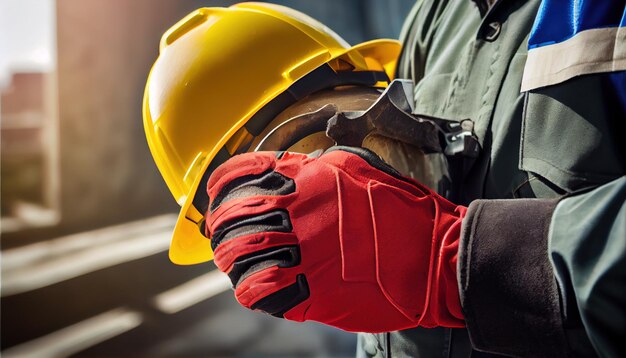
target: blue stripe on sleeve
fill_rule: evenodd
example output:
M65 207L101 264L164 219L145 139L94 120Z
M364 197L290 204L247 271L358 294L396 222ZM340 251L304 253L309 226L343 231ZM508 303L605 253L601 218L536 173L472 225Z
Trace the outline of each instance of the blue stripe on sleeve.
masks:
M574 36L579 32L591 29L626 26L626 0L543 0L538 12L533 28L530 35L528 48L530 49L562 42Z

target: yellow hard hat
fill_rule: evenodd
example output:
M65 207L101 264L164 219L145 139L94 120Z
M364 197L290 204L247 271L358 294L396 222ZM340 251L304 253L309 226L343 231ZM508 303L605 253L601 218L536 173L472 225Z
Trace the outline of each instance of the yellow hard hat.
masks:
M334 32L319 22L290 8L266 3L243 3L226 8L202 8L191 13L167 31L161 39L159 56L150 72L144 94L143 108L144 128L151 153L171 193L182 208L174 232L169 253L170 259L176 264L193 264L210 260L213 256L209 239L204 236L203 214L207 208L206 182L212 171L231 156L242 151L252 137L258 135L277 114L303 97L322 89L345 85L385 87L393 75L401 46L396 40L375 40L351 47Z

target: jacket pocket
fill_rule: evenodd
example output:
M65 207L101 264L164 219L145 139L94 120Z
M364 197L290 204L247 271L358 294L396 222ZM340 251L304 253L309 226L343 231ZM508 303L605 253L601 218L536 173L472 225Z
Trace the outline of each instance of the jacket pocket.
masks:
M601 75L579 77L557 85L526 92L523 117L519 168L538 175L567 192L603 184L624 174L624 144L619 142L620 133L626 124L626 120L612 98L616 94L605 84L606 76Z

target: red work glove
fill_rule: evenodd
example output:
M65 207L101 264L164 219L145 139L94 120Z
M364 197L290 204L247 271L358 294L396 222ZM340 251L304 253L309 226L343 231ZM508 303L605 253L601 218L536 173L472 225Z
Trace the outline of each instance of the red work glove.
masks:
M227 161L214 172L208 182L210 205L206 223L211 236L216 266L231 277L237 299L243 306L295 321L313 320L349 331L370 332L392 331L419 326L463 327L456 274L457 253L461 224L466 208L454 205L417 182L403 177L369 150L336 146L317 158L295 153L258 152L239 155Z

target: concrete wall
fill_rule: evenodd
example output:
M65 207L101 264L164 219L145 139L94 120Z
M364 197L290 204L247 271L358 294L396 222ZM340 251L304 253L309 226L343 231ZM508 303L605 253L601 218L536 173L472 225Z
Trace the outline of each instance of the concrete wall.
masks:
M151 65L158 55L158 45L161 34L181 17L206 2L201 1L155 0L58 0L57 6L59 119L61 184L61 225L75 229L92 227L139 218L167 211L175 211L177 207L159 175L150 155L143 132L141 106L144 85Z

